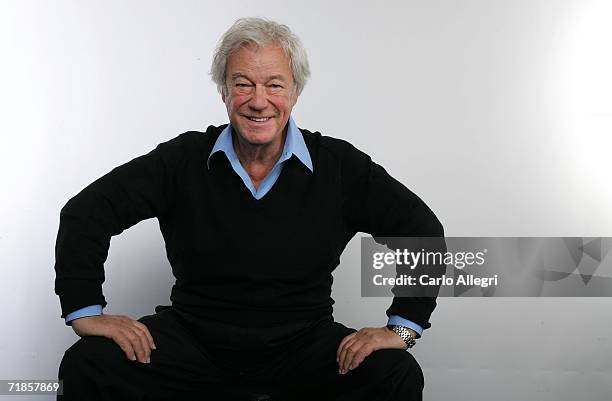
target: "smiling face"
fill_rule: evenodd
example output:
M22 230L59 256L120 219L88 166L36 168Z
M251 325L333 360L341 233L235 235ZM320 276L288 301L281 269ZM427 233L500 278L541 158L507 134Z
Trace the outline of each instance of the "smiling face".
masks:
M280 147L283 141L283 133L286 127L291 111L297 100L297 95L295 90L290 60L281 48L275 45L269 45L262 47L248 45L235 50L228 59L226 70L226 90L222 97L227 109L228 115L231 123L240 138L241 142L245 142L252 146L265 146Z

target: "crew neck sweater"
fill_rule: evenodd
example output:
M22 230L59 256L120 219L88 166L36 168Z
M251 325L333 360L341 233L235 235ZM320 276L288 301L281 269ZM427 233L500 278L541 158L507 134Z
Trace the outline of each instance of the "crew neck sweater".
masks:
M118 167L92 183L68 201L61 211L56 250L56 292L60 298L63 318L72 311L94 304L107 305L102 290L104 268L111 237L148 218L157 218L166 246L167 256L176 279L170 298L176 310L194 317L230 323L237 314L245 324L261 327L293 321L312 320L331 315L334 301L331 296L332 274L348 241L359 231L378 237L405 236L443 236L442 225L421 199L392 177L368 156L345 141L300 129L312 160L314 172L309 171L294 155L286 161L277 182L263 198L256 200L234 172L227 158L219 152L211 155L212 148L224 126L211 126L204 132L190 131L159 145L152 151ZM396 297L386 312L412 321L424 328L430 327L429 318L435 306L435 297L405 298ZM207 161L216 167L208 168Z

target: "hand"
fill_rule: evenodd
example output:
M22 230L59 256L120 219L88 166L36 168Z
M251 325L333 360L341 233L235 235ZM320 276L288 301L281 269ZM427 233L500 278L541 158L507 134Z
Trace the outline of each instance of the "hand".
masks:
M80 336L102 336L113 340L124 352L129 360L137 360L142 363L150 363L150 358L151 350L156 348L154 341L147 327L142 323L127 316L119 315L101 315L79 318L71 321L72 327L76 334Z
M341 342L337 351L337 361L339 364L339 373L343 374L358 367L363 361L368 356L374 351L382 349L407 349L407 346L401 337L387 327L379 328L364 328L345 337ZM416 338L416 332L412 333Z

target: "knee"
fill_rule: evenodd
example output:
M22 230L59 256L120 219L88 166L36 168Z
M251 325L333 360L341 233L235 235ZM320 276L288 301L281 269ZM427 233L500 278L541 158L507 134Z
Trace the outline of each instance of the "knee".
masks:
M61 361L58 375L60 379L80 377L85 377L89 375L93 369L99 370L106 364L102 361L107 361L114 358L121 357L121 349L111 340L103 337L91 336L87 336L80 339L67 349Z
M383 349L375 352L366 358L363 363L364 367L368 372L368 376L379 376L378 379L382 382L390 382L396 385L408 385L416 390L422 390L424 386L424 379L421 367L412 354L404 350L394 349Z
M423 372L419 364L412 354L408 352L400 350L396 350L400 356L398 356L398 367L400 376L410 380L411 384L412 382L416 388L422 390L424 386L424 377Z
M113 382L113 377L120 373L122 350L111 340L103 337L89 336L80 339L65 352L59 367L58 377L62 382L63 395L58 395L57 399L62 401L83 400L105 400L118 398L99 390L102 389L109 390L109 384Z

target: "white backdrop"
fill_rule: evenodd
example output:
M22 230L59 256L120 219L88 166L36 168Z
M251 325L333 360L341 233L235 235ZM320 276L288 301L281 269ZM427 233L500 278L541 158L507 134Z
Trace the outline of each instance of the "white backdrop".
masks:
M0 299L3 319L0 334L0 379L55 378L64 350L78 338L60 317L59 301L53 292L54 245L61 208L70 197L104 173L186 130L200 130L227 122L224 106L207 74L216 41L238 16L264 16L289 25L302 39L310 55L312 77L292 114L300 126L351 141L424 199L442 220L448 236L612 236L612 162L608 155L612 146L612 58L610 50L612 5L605 1L566 0L562 1L298 1L248 1L38 1L0 2L0 214ZM441 299L431 321L433 326L413 350L426 373L425 400L609 400L612 389L611 299L527 299ZM125 313L135 318L153 312L154 305L167 303L172 280L157 222L148 219L113 239L106 269L107 313ZM359 241L352 240L334 277L335 319L356 327L383 325L389 300L359 297Z

